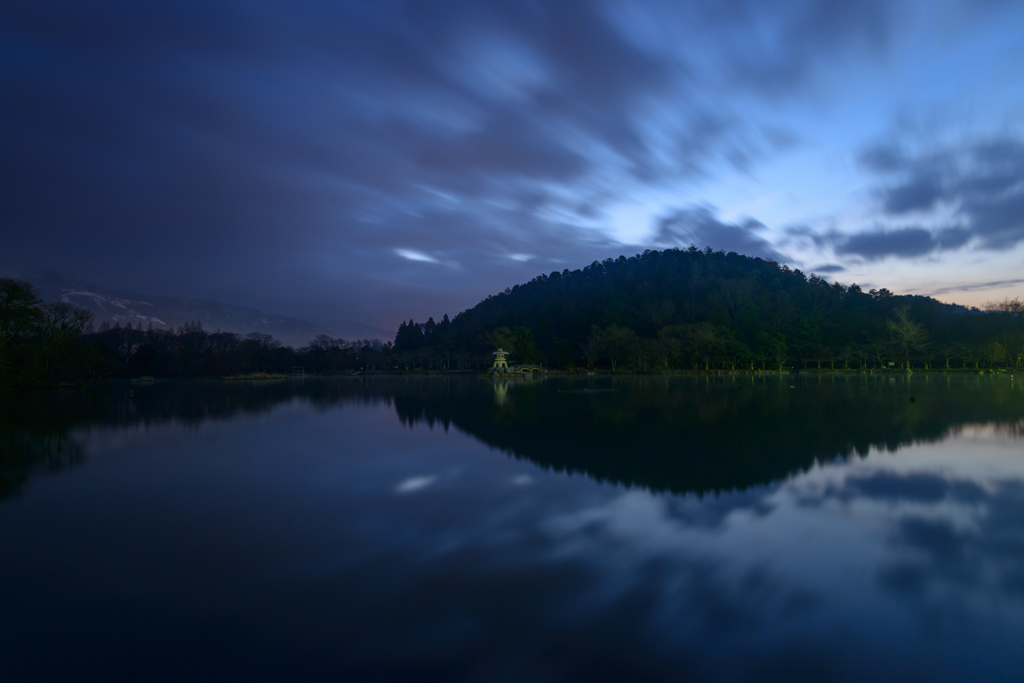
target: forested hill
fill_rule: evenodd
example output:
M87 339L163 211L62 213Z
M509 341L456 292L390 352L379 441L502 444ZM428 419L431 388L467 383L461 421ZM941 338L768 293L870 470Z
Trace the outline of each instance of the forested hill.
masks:
M482 354L499 345L512 350L515 360L562 366L628 366L638 370L669 368L778 368L788 365L819 367L905 366L950 367L1021 364L1022 320L1019 312L983 312L919 296L897 296L885 289L864 291L856 285L844 286L759 258L690 247L609 259L574 271L552 272L488 298L449 321L403 324L396 338L395 350Z

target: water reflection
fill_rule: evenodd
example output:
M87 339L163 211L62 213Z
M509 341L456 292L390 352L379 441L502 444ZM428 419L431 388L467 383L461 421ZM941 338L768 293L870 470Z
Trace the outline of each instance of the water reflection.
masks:
M87 391L32 395L0 403L0 499L16 494L33 471L52 471L85 459L73 433L97 427L147 426L171 422L190 425L271 411L275 406L299 399L323 411L348 404L392 405L403 425L453 426L487 444L548 469L584 474L597 480L676 493L714 493L767 484L809 469L813 464L867 453L872 446L892 451L919 440L938 440L962 424L990 424L1019 431L1024 412L1021 388L1007 378L960 375L869 376L863 375L776 377L589 378L584 380L502 380L407 378L329 379L271 382L203 382L118 385Z
M249 680L317 679L390 680L658 679L735 680L1017 680L1024 672L1024 471L1021 392L1002 377L854 376L779 378L702 377L553 380L504 384L501 403L490 380L404 379L113 386L97 392L42 395L4 412L4 482L21 479L22 495L0 507L0 584L14 589L0 592L0 656L11 679L195 680L233 671ZM43 471L61 439L89 462L23 485L27 471Z

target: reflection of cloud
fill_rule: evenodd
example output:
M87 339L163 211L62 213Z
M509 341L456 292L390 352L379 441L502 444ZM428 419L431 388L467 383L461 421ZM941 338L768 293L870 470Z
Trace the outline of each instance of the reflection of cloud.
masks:
M523 486L528 485L533 483L534 481L533 477L526 475L518 475L512 478L512 483L517 486Z
M538 470L525 474L518 466L468 482L464 490L431 503L431 513L442 522L426 526L417 515L407 521L417 529L408 535L429 562L416 563L418 573L396 605L433 594L430 613L452 614L452 603L474 617L476 633L515 624L500 642L521 655L533 642L517 640L537 619L556 614L568 621L574 633L621 634L620 645L637 636L651 649L649 664L668 651L716 666L716 677L738 680L779 677L778 670L797 680L891 679L894 662L935 665L927 646L939 647L945 657L955 658L984 644L984 628L1024 624L1024 581L1020 496L1019 446L986 428L893 451L874 449L865 457L821 465L773 485L709 496L656 494ZM504 495L512 484L537 478L545 487L526 496ZM806 652L828 652L808 677ZM989 651L1004 664L1013 652L1001 641ZM405 506L387 506L381 514L399 514Z
M395 493L402 494L415 492L423 489L431 485L437 480L437 476L419 476L406 479L399 483L395 489Z
M896 556L893 561L882 566L877 575L880 586L916 601L930 615L937 607L933 602L939 594L946 607L966 608L980 596L1002 599L1024 597L1024 539L1020 532L1024 509L1024 483L1017 481L1000 481L991 493L982 493L968 482L950 482L950 487L965 489L968 503L975 502L974 509L933 505L910 511L896 519L890 541Z
M628 594L640 587L659 595L659 619L668 633L688 628L694 623L729 623L722 633L765 623L782 625L828 612L833 620L853 603L883 617L966 614L983 621L992 616L985 606L1024 594L1024 537L1019 532L1024 504L1022 473L1015 460L1006 459L1006 434L985 430L949 436L942 446L928 444L900 449L899 457L875 451L864 459L817 468L770 487L710 497L650 496L630 491L593 506L549 518L543 526L567 556L591 559L602 575L601 586L590 588L595 600ZM962 458L966 448L974 455L969 461ZM1013 613L1024 620L1024 609Z
M982 501L987 495L983 489L973 482L957 481L938 474L925 473L899 474L883 471L879 471L865 477L853 477L847 480L847 484L859 495L874 499L894 501L907 501L925 504L935 504L947 498L971 504Z

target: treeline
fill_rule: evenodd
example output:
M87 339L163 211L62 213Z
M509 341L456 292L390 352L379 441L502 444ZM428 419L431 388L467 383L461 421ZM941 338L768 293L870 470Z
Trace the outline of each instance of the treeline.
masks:
M55 386L106 377L217 377L263 373L335 374L362 371L470 371L488 367L497 347L509 352L513 363L636 372L813 369L1020 369L1024 363L1024 305L1015 299L988 306L988 311L942 303L926 296L897 296L888 291L830 282L774 262L690 246L596 262L575 271L552 272L488 298L451 319L402 322L393 344L375 340L347 341L321 335L299 350L283 346L267 334L239 334L204 330L198 321L170 331L114 326L93 330L87 311L65 303L41 303L29 284L8 278L0 279L0 387Z
M384 369L386 347L378 340L347 341L320 334L306 346L296 349L283 346L270 335L256 332L243 335L228 332L204 330L199 320L170 331L115 326L83 337L83 342L93 348L106 360L111 377L225 377L256 374L289 374L295 372L318 374L334 374L359 370Z
M0 389L64 386L102 378L135 378L148 376L166 378L225 377L258 374L289 374L294 372L332 374L388 369L390 346L377 340L346 341L321 334L300 350L283 346L270 335L259 333L241 334L204 330L199 320L170 330L104 324L95 331L89 311L63 302L43 303L29 284L9 278L0 278Z
M776 370L788 367L826 369L883 368L955 369L1020 368L1024 359L1024 322L1020 300L1008 300L981 310L943 303L925 296L896 296L886 289L864 291L861 287L830 282L774 262L691 246L596 262L576 271L552 272L488 298L450 321L403 324L395 343L396 352L414 352L438 365L455 352L479 360L500 345L519 363L541 363L564 368L584 367L645 372L685 369Z

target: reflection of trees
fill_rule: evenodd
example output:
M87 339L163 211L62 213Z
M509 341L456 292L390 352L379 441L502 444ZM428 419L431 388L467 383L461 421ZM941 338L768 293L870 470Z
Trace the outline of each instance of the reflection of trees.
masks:
M86 455L82 445L74 436L75 430L94 426L123 427L164 423L174 421L192 425L208 420L228 419L241 414L255 414L271 410L276 405L301 397L325 407L357 397L361 400L383 400L371 390L353 394L354 385L341 385L337 380L320 381L234 382L211 381L174 382L150 384L114 384L93 389L61 392L35 392L16 395L0 395L0 500L17 495L31 476L44 471L56 471L85 461Z
M84 462L84 452L81 445L66 432L3 425L0 429L0 500L17 495L31 475L37 471L55 472L70 466Z
M892 450L914 441L939 439L956 426L972 423L1018 424L1024 413L1024 400L1007 383L972 377L869 378L865 376L819 377L790 386L788 378L759 379L720 377L637 378L584 382L550 382L512 387L503 403L455 395L442 400L407 389L394 401L402 421L452 424L487 443L547 468L586 474L599 480L676 492L715 492L768 483L808 469L815 463L867 452L872 446Z
M297 398L324 409L347 403L388 403L404 424L452 425L486 443L545 468L585 474L599 480L675 492L713 492L769 483L811 467L815 463L867 452L871 446L892 450L916 440L937 439L963 424L992 423L1020 429L1024 408L1023 394L1001 378L918 375L912 376L815 376L811 378L712 376L601 378L509 383L505 396L496 397L493 382L475 379L396 377L292 380L269 382L180 382L110 385L92 390L27 394L0 404L0 499L16 493L32 473L83 462L86 454L72 436L74 430L94 426L118 427L175 421L190 424L264 412Z

